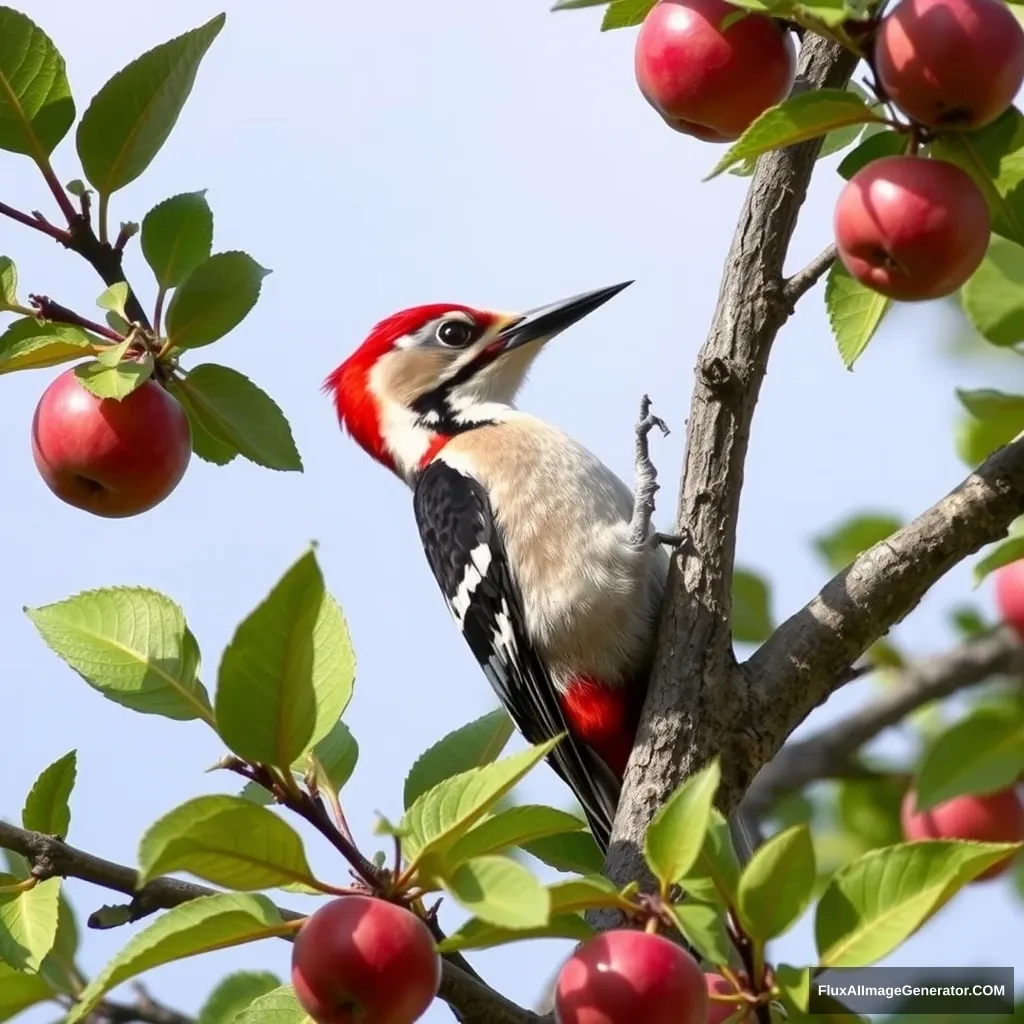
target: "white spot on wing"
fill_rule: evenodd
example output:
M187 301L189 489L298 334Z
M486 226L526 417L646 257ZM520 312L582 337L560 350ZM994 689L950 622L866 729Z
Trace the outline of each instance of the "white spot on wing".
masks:
M466 613L471 603L474 593L487 572L491 559L491 553L487 544L480 544L470 552L469 561L459 585L449 604L452 613L460 627L464 621Z

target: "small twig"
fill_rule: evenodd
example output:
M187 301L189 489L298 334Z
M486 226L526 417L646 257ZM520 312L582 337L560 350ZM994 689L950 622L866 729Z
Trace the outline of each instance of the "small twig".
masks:
M782 293L784 302L794 307L801 297L813 288L833 264L837 256L837 250L835 245L831 244L814 258L802 269L784 281Z
M106 325L88 319L61 305L44 295L30 294L29 299L35 308L39 317L52 322L76 326L83 328L117 343L123 342L124 337Z
M68 845L55 837L22 829L0 820L0 847L19 853L29 861L34 876L41 879L58 876L76 878L135 897L135 902L146 906L149 913L174 907L198 897L216 894L218 890L168 877L154 878L136 893L138 874L134 869L108 861ZM483 982L459 954L447 954L443 959L440 997L458 1010L463 1024L541 1024L542 1018L510 1001ZM307 916L279 906L278 911L285 921L298 921ZM439 942L445 935L433 923L432 931ZM293 934L279 936L286 941L293 941Z
M72 243L71 235L65 230L55 227L40 216L38 217L27 214L4 203L0 202L0 214L5 216L42 233L65 245L70 247Z
M153 322L153 329L155 334L159 336L161 332L161 328L163 309L166 296L166 288L161 286L158 291L155 302Z
M102 1021L106 1024L161 1024L195 1024L195 1018L172 1009L156 1000L141 983L136 982L133 986L137 994L136 999L133 1003L126 1003L110 1000L102 1000L89 1015L89 1020Z
M131 222L123 222L121 226L113 247L115 252L119 254L123 254L127 242L138 232L139 228L138 224Z

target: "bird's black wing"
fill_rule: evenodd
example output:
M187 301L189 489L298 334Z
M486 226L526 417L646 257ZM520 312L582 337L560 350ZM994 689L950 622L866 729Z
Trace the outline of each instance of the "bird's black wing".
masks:
M531 743L541 743L567 730L551 677L526 632L521 597L509 566L506 550L485 489L476 479L437 459L422 472L414 491L414 510L428 562L455 620L474 655L499 698L523 736ZM586 745L566 736L549 755L548 761L579 798L596 841L606 850L619 795L619 782L601 758Z

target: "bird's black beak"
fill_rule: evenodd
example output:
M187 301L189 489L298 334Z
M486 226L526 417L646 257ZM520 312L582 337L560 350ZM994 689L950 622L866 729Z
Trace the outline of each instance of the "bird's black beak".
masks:
M503 353L533 341L547 340L560 333L602 305L630 285L631 281L587 292L528 311L502 328L494 340Z

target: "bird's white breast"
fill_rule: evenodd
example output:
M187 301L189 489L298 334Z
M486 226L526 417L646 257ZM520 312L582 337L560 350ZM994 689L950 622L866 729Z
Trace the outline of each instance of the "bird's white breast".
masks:
M486 488L503 537L512 571L523 597L528 630L551 667L557 684L584 673L608 683L624 682L645 670L669 561L663 548L631 548L626 539L634 501L627 485L580 444L561 431L519 411L502 421L457 435L443 450L444 461L478 479Z

